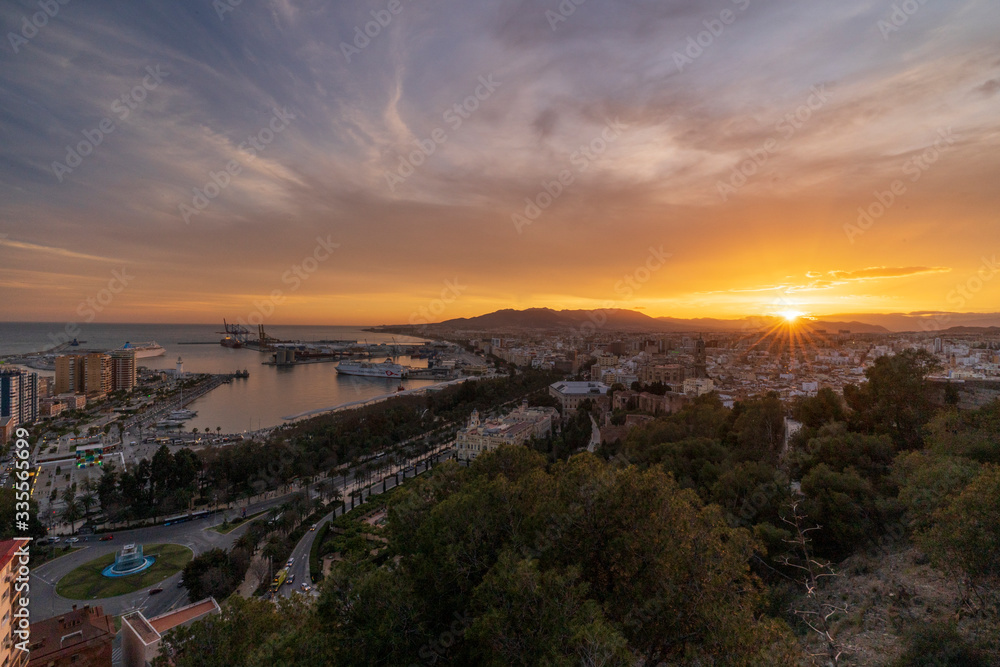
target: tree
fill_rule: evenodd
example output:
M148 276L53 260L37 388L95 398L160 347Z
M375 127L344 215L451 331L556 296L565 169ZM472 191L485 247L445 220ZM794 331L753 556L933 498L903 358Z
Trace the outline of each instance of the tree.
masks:
M777 464L784 442L784 410L779 396L774 392L769 392L766 396L747 400L739 404L739 409L733 411L733 423L727 441L736 451L737 456L746 460L764 461L773 464Z
M818 391L815 397L800 397L794 402L792 410L793 417L807 427L817 429L830 422L846 421L847 415L843 400L834 390L828 387L824 387Z
M44 537L47 531L45 527L38 518L39 510L37 502L33 499L28 500L28 530L21 530L16 528L16 507L17 501L15 489L4 487L0 489L0 539L6 540L15 537L31 537L37 539Z
M949 502L935 513L933 526L916 535L917 542L931 557L933 563L945 569L956 570L965 576L967 595L976 594L977 587L1000 582L1000 466L989 465Z
M922 428L932 417L935 410L926 377L939 367L936 358L925 350L908 349L896 355L879 357L866 371L867 382L858 387L848 384L844 389L844 398L852 412L850 419L855 429L869 433L888 433L899 449L916 449L922 444Z
M74 500L66 503L66 506L62 509L61 517L63 520L71 525L71 533L76 531L75 522L81 518L82 514L82 510L80 504Z

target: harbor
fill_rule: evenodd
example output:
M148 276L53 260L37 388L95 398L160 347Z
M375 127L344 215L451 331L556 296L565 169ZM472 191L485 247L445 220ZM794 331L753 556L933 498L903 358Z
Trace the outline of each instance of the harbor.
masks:
M136 360L139 378L145 378L132 398L132 407L174 382L180 357L181 379L205 374L221 377L210 390L197 396L185 394L184 406L198 414L171 432L189 432L197 426L199 433L248 434L287 423L285 417L369 399L425 387L486 371L463 350L450 343L397 334L375 332L359 327L323 327L267 326L262 340L259 329L242 334L245 343L233 348L222 344L227 326L233 330L228 320L222 326L209 324L193 325L86 325L73 330L74 337L65 338L62 324L5 325L0 360L9 365L27 367L45 377L54 377L54 359L60 355L121 349L127 341L156 341L165 353ZM388 359L406 368L404 377L350 375L336 371L341 362L368 362L376 365ZM47 356L51 365L47 369L25 363ZM169 410L154 420L167 421ZM45 349L45 340L60 343ZM276 357L284 350L285 357L280 365Z

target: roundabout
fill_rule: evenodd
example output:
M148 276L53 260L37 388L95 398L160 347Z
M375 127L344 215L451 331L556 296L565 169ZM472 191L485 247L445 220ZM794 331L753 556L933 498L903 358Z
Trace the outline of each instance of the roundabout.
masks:
M120 552L103 555L73 569L58 580L55 587L56 594L62 597L77 600L89 600L107 598L129 594L159 583L183 569L186 564L192 560L193 554L189 548L181 545L165 543L164 544L128 545Z

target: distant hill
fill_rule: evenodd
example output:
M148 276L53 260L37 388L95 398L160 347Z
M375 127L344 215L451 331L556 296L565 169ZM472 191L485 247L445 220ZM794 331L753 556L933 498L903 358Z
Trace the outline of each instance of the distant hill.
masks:
M555 310L547 308L530 308L525 310L505 309L470 318L458 318L426 326L440 329L491 330L495 331L524 329L543 330L562 330L579 329L586 325L599 325L601 329L608 331L676 333L755 331L770 328L783 321L776 317L760 317L731 320L708 318L683 319L666 317L654 318L639 312L625 309L590 310ZM824 329L833 335L840 330L848 330L854 333L888 333L887 329L879 325L856 321L841 322L837 321L803 320L801 325L815 329Z
M891 331L897 332L950 331L954 333L956 328L971 328L978 330L1000 327L1000 313L966 313L927 311L906 313L868 314L857 313L830 315L832 319L855 320L884 327Z

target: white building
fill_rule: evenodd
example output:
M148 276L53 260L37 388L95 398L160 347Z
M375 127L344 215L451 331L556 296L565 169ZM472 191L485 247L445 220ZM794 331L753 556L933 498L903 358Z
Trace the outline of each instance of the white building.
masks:
M457 459L471 461L484 452L492 451L503 445L512 445L523 444L533 437L544 438L551 433L553 421L558 417L557 409L548 407L528 407L526 400L520 407L501 419L481 422L478 411L474 410L470 417L467 427L458 431L456 438Z

